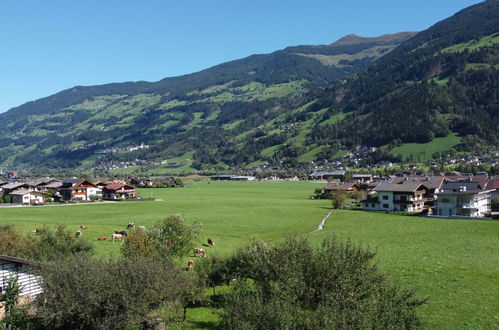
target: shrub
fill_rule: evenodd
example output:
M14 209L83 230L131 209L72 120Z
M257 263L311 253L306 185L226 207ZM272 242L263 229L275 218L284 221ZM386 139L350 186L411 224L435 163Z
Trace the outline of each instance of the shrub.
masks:
M240 250L237 254L226 261L227 269L225 276L237 278L233 293L228 296L223 317L225 327L232 329L352 329L374 328L385 329L418 329L421 325L415 309L425 301L414 297L413 292L401 289L390 283L377 269L373 262L374 253L348 243L342 243L332 240L325 240L319 248L313 248L306 240L288 239L284 243L271 247L262 241L254 240L251 245Z

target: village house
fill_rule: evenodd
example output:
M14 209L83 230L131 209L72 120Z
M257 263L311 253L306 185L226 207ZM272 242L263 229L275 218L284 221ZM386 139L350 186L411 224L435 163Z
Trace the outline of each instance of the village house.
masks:
M364 183L369 183L373 181L373 176L370 174L353 174L352 176L352 180L363 184Z
M105 186L102 190L102 197L106 199L110 199L114 200L121 199L126 199L133 198L137 197L136 192L136 188L133 186L126 184L121 184L113 183Z
M28 189L29 187L26 183L20 182L13 182L15 183L10 183L6 184L1 187L3 195L8 195L17 190L24 189Z
M336 172L315 172L309 175L309 179L314 180L332 180L336 179L339 180L343 180L345 176L345 172L343 171L340 171Z
M428 190L426 186L419 182L413 183L396 184L383 182L376 186L373 190L377 195L365 200L361 201L362 208L366 210L387 211L395 211L422 212L425 208L425 202L428 198L424 196Z
M36 296L42 292L41 285L41 277L37 275L35 270L40 264L40 263L19 258L0 254L0 294L5 292L8 283L8 279L16 276L21 287L20 298L21 303L26 303L32 301ZM2 303L0 303L0 318L3 318L4 314L4 307Z
M490 195L492 200L493 199L499 197L499 176L494 176L496 177L491 178L488 183L486 187L487 190L490 190Z
M72 179L63 181L63 186L59 190L63 201L73 201L77 200L84 201L88 201L92 200L91 196L102 197L102 190L90 181L86 179L76 180L78 179Z
M33 191L24 189L20 189L10 193L11 199L11 203L18 204L27 205L34 204L38 205L42 205L46 203L46 193L38 191Z
M455 182L444 182L441 189L437 194L435 215L453 217L453 216L464 217L484 217L490 214L491 210L491 199L490 192L494 191L492 190L483 189L480 183L476 181L469 181L467 182L461 181Z
M329 183L323 188L325 192L330 193L333 191L341 191L350 192L360 190L360 186L357 184L353 182L348 182L344 183Z

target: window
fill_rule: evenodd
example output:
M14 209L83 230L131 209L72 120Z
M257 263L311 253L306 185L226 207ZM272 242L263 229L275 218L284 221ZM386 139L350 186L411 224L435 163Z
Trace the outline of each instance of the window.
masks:
M387 208L390 206L387 204L383 204L383 208Z
M371 204L373 209L374 207L375 209L375 204Z
M384 195L383 198L383 200L388 200L388 196Z

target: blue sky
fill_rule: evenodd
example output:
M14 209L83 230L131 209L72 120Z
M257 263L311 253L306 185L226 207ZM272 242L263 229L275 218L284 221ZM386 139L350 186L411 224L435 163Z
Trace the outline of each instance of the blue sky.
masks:
M481 2L472 0L421 0L417 1L385 0L376 1L358 0L341 1L335 0L276 0L243 0L186 0L182 1L158 0L137 1L121 0L82 0L78 1L58 0L3 0L0 4L0 112L77 85L90 85L139 80L156 81L162 78L195 72L217 64L259 53L268 53L288 46L304 44L328 44L351 32L363 36L373 36L404 31L420 31L466 7Z

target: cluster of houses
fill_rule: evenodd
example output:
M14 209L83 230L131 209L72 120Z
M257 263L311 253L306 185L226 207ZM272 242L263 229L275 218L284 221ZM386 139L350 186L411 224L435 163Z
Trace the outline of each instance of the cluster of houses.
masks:
M18 204L27 205L31 204L40 205L44 204L49 200L57 202L72 201L90 201L99 199L118 200L133 198L137 197L136 192L136 188L122 180L103 180L93 181L86 179L69 179L65 180L49 179L33 179L35 180L17 181L0 181L0 197L3 201Z
M478 175L447 175L419 176L415 175L393 176L381 180L366 174L352 175L352 180L347 182L335 182L327 184L324 188L325 192L329 193L336 190L340 190L348 192L363 190L367 192L369 197L359 202L363 210L378 211L399 211L423 213L431 216L454 217L472 217L481 218L491 215L491 200L499 196L499 176L491 177L486 174Z

